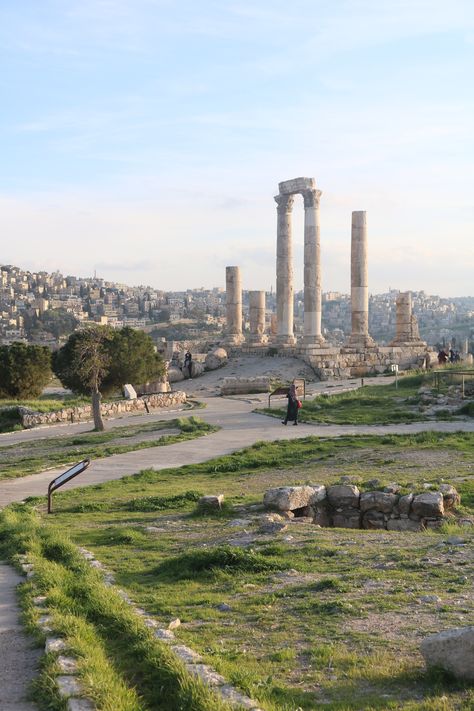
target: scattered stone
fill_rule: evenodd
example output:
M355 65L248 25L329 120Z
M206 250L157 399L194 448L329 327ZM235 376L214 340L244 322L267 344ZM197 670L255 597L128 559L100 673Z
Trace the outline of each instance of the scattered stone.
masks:
M224 612L228 612L232 610L231 606L226 603L222 603L217 606L217 608L218 610Z
M360 476L356 475L344 475L340 477L340 483L343 484L358 484L362 482L362 478Z
M465 539L458 536L450 536L446 539L445 543L449 545L458 546L462 546L466 544L466 540Z
M291 520L295 518L295 513L292 511L282 511L281 514L282 517L287 520Z
M34 597L32 601L35 606L42 607L45 605L47 599L45 595L41 595Z
M439 596L435 595L424 595L419 598L419 602L428 603L434 603L438 604L442 602L441 598Z
M198 507L203 510L214 509L221 509L224 501L224 497L223 493L218 495L207 495L200 498L198 502Z
M66 651L67 646L64 640L60 638L54 637L47 637L45 644L45 653L56 652Z
M144 619L144 623L147 627L152 629L158 626L158 622L154 619L150 617L145 617Z
M163 629L156 629L154 634L156 635L154 636L164 642L168 643L175 640L175 636L172 631Z
M194 664L202 662L202 657L197 653L191 649L186 646L182 645L176 645L172 647L172 648L176 655L184 662L188 664Z
M444 631L430 636L424 639L421 644L421 652L428 667L434 666L443 668L458 678L474 682L474 626Z
M400 497L398 501L397 508L400 515L408 515L414 498L414 494L410 492L410 494Z
M372 565L374 569L380 569L382 570L391 569L395 568L395 564L392 560L387 562L383 562Z
M42 631L46 633L48 632L52 632L52 617L49 615L42 615L38 620L38 626L41 627Z
M232 519L227 525L230 527L236 527L234 528L241 527L245 527L251 525L251 520L247 519Z
M362 524L363 529L385 529L385 514L382 512L370 510L363 513Z
M178 628L181 624L181 622L179 618L177 618L173 620L168 624L168 630L173 630Z
M73 696L80 696L83 692L83 688L79 681L73 676L69 676L64 675L56 677L56 683L58 687L60 695L64 697Z
M84 698L70 698L67 702L67 711L96 711L96 707L94 703L88 699Z
M420 517L435 518L442 517L444 513L443 496L441 492L435 492L431 493L426 493L415 496L412 503L412 510L414 514Z
M284 524L282 517L275 514L276 515L268 515L261 517L259 532L263 534L273 534L282 532L287 530L288 526L285 522Z
M57 659L57 663L59 666L61 673L69 675L77 673L78 665L77 660L71 657L68 657L63 655L59 655Z
M236 706L240 709L249 709L253 711L259 711L257 702L242 694L229 684L225 684L219 688L219 694L228 702L233 706Z
M371 488L377 489L381 485L381 481L379 479L375 478L373 479L372 479L367 482L367 486Z
M219 674L213 670L210 666L203 664L186 664L186 667L189 673L201 679L206 685L211 686L219 686L224 685L226 680Z

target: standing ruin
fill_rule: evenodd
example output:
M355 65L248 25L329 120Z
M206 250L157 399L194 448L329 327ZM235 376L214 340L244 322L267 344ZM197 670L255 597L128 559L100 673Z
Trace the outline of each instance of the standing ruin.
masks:
M260 291L249 291L249 319L250 327L249 342L253 345L257 345L266 343L269 340L265 334L266 298L265 291L258 290Z
M236 266L226 266L226 305L227 341L231 344L236 345L240 345L244 340L242 332L242 287L240 267Z
M277 204L277 263L276 272L277 324L277 342L283 346L291 346L296 343L293 326L293 306L294 296L293 275L292 212L295 195L302 194L304 203L304 332L303 344L310 347L324 344L324 339L321 332L321 270L320 247L320 226L319 211L321 191L317 189L314 178L301 177L279 183L279 194L274 198Z
M368 307L369 303L368 282L367 230L367 216L366 211L353 211L351 227L351 334L347 342L348 347L363 348L374 347L375 343L368 333L369 316Z
M250 332L245 345L242 330L242 287L239 267L226 267L227 322L226 345L256 353L262 353L262 345L269 342L273 351L298 356L312 367L322 380L332 377L354 377L391 371L391 366L396 363L402 368L416 367L425 362L428 354L435 360L436 356L420 338L417 321L412 312L411 292L403 292L397 299L397 321L395 339L386 347L374 342L369 333L369 303L367 213L363 211L353 211L351 227L351 332L344 347L334 346L326 342L322 334L321 256L320 251L320 200L322 193L317 187L314 178L301 177L279 183L279 192L274 198L277 206L276 303L276 314L271 314L269 334L265 336L265 291L249 291L249 310ZM294 285L292 229L292 212L296 195L302 195L304 206L304 304L303 337L297 342L294 332Z

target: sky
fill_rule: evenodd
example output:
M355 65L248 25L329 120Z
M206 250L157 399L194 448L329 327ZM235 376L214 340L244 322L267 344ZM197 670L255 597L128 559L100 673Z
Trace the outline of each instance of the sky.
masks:
M443 296L474 296L474 2L468 0L395 0L179 0L0 0L0 263L82 276L93 275L132 285L145 284L164 290L225 286L225 265L240 265L244 289L275 288L277 182L300 176L314 177L321 193L322 290L350 292L350 212L367 210L369 249L369 290L374 294L392 289L425 291ZM303 206L299 197L294 208L295 288L303 286Z

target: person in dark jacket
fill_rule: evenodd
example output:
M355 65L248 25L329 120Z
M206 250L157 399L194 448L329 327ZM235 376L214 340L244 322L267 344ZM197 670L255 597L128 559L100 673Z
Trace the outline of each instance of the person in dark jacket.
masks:
M298 402L296 386L293 382L289 388L287 396L288 400L287 410L285 418L282 424L287 425L287 421L293 421L294 427L298 424L297 420L298 416Z
M185 355L184 362L184 370L188 369L188 373L190 380L192 377L192 355L190 351L188 350Z

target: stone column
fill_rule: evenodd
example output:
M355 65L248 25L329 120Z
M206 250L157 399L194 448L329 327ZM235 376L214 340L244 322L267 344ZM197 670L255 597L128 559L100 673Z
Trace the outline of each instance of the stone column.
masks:
M286 345L294 345L295 341L293 329L293 316L294 300L293 277L292 242L291 227L291 216L294 199L293 195L281 194L276 196L278 220L277 227L277 263L276 286L277 314L277 342Z
M267 339L265 335L265 318L266 298L265 291L249 291L249 309L250 335L249 337L250 343L257 344L266 343Z
M412 312L412 299L411 292L402 292L397 296L396 303L396 333L395 338L390 345L418 345L426 345L420 338L417 320L415 316Z
M365 211L352 211L351 245L351 304L352 322L351 335L348 342L348 346L359 347L374 346L373 339L369 336L368 329L368 274L367 251L367 223Z
M242 291L240 267L236 266L226 266L226 308L227 330L227 339L229 343L236 344L241 344L243 340L242 329Z
M325 343L321 333L321 269L320 246L320 231L319 208L321 191L314 189L303 192L305 216L304 227L304 344L310 346Z

